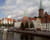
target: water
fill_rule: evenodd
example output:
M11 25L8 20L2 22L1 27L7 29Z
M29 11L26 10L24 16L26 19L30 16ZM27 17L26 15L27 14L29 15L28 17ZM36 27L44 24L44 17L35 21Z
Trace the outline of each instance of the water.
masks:
M49 38L42 37L29 35L27 34L23 34L10 32L0 32L0 40L50 40Z

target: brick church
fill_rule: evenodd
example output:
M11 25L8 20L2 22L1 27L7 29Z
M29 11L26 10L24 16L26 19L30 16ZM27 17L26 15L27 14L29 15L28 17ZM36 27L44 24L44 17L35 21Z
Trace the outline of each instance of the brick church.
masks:
M50 16L47 11L45 13L42 5L42 0L40 0L40 7L38 11L39 12L39 16L36 18L40 18L42 24L43 23L50 23ZM35 20L35 18L29 17L30 20Z
M50 14L49 16L47 12L44 12L44 10L42 6L42 0L40 0L40 7L38 11L39 11L39 18L40 18L42 23L50 23Z
M42 5L42 0L40 0L40 6L38 12L39 12L39 16L36 18L40 18L42 24L43 23L50 23L50 16L47 11L45 13ZM27 17L31 20L35 20L35 18L29 17Z

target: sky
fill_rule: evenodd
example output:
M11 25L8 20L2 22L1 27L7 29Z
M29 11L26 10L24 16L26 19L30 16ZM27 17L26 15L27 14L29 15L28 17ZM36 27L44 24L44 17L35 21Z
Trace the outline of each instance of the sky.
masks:
M6 17L11 18L20 19L24 16L24 12L26 16L27 14L27 16L30 17L38 16L38 11L40 4L40 0L0 0L0 17L3 17L1 18ZM50 16L50 0L42 0L42 4L45 12L46 10Z

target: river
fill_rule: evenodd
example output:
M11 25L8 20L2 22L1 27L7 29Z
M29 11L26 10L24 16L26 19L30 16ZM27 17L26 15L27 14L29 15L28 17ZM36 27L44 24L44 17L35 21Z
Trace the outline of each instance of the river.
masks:
M27 34L23 34L11 32L0 32L0 40L50 40L49 38L42 37L29 35Z

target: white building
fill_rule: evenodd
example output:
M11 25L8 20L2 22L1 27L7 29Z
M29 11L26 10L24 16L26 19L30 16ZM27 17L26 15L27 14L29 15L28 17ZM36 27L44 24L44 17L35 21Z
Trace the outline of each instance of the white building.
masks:
M40 19L38 17L36 20L32 20L34 25L35 30L37 28L41 28L42 30L42 25Z
M10 18L3 18L2 23L5 24L13 24L13 22L14 20Z
M21 22L15 22L15 24L14 24L16 28L20 28L21 24Z

